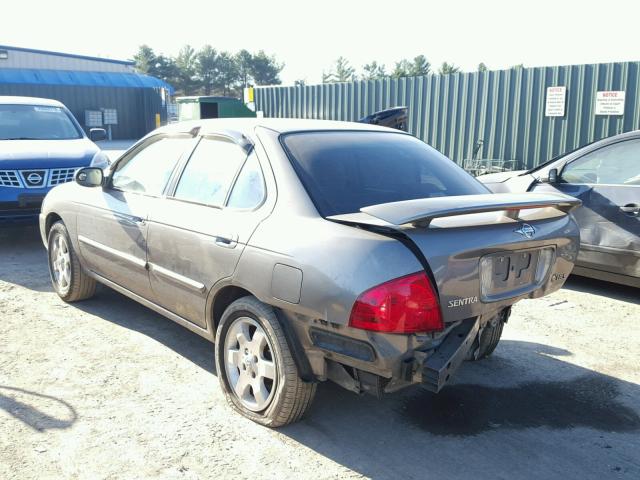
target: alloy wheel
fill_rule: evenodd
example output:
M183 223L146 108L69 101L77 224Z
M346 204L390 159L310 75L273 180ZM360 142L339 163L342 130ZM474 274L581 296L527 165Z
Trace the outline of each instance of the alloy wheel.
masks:
M273 356L274 351L265 331L254 319L247 317L238 317L230 326L225 339L224 348L225 367L229 386L243 406L252 411L262 411L268 407L272 399L277 386L276 365Z
M54 239L50 258L54 282L61 291L65 291L69 288L71 281L71 261L69 247L66 240L63 235L58 234Z

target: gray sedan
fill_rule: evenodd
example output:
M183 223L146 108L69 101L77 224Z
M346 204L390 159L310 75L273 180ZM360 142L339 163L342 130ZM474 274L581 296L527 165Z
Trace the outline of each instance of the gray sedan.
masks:
M48 249L51 279L61 299L71 302L92 297L99 281L214 342L217 373L230 406L254 421L273 427L295 422L308 410L319 381L331 380L354 392L380 395L417 383L435 392L444 387L463 361L485 358L495 349L512 305L520 299L539 297L561 288L578 254L578 228L569 213L580 201L562 194L496 195L435 150L404 132L368 125L307 120L244 119L240 120L209 120L171 125L150 133L106 170L85 167L76 174L76 182L55 188L46 196L40 219L42 238Z

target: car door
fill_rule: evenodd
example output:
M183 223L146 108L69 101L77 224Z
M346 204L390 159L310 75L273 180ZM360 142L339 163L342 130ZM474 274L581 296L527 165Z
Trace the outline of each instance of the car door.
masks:
M232 275L243 249L261 218L266 214L264 208L260 208L266 197L266 189L261 166L255 152L248 153L231 139L219 136L203 136L180 174L176 176L172 194L156 202L149 217L148 259L151 285L156 303L185 319L202 327L206 327L205 315L207 295L215 283Z
M552 186L562 192L581 199L583 203L582 207L574 211L574 215L580 226L581 238L581 249L578 262L581 266L623 275L640 277L640 139L632 139L613 143L590 152L567 163L561 171L558 182ZM550 188L541 183L535 190Z
M122 287L146 298L151 296L147 267L147 240L148 226L147 221L150 201L161 195L182 154L193 140L192 136L175 136L159 135L150 138L118 161L104 188L95 188L87 191L78 209L77 228L80 253L87 268Z

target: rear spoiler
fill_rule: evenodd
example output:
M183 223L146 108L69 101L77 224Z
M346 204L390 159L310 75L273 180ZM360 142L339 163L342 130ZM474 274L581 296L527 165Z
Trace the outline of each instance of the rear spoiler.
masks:
M503 193L501 194L488 194L453 196L418 199L374 205L362 208L361 212L396 226L408 224L421 227L428 227L431 221L437 218L500 211L504 211L508 217L517 219L522 209L553 208L566 213L581 205L581 201L573 197L558 193L523 193L519 194ZM330 219L340 221L350 221L354 214L327 217Z
M407 119L408 107L400 106L402 107L395 107L376 112L370 115L357 120L358 123L373 124L393 128L407 132L408 130Z

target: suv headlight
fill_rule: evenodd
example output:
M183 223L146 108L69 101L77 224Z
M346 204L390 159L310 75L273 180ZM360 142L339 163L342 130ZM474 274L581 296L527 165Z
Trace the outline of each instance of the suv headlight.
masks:
M108 167L111 163L110 158L102 151L98 151L94 156L90 164L91 167L96 167L104 169Z

